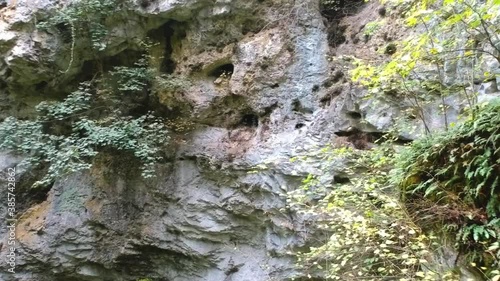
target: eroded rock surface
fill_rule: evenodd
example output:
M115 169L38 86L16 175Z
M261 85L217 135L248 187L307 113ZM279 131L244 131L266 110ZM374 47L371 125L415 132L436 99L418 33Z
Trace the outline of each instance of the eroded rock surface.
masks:
M91 172L74 175L57 182L43 199L23 205L18 224L18 264L15 275L1 273L1 280L135 280L146 277L155 280L284 280L295 275L294 261L286 252L305 245L311 237L306 228L304 219L280 210L286 206L282 194L299 185L302 175L315 171L314 167L296 167L288 161L296 152L329 140L335 130L333 125L326 131L324 125L333 122L334 113L320 108L318 91L312 89L329 76L327 35L315 0L296 7L245 1L151 1L151 3L137 3L125 13L114 15L108 22L110 38L100 56L122 61L147 34L159 44L151 49L169 61L158 62L156 66L166 73L190 78L189 88L173 103L170 96L159 97L159 102L169 109L180 107L181 115L197 125L191 133L180 134L175 159L162 167L155 181L141 182L139 175L124 175L115 164L97 165ZM87 66L93 62L92 52L78 47L86 38L78 38L74 48L55 30L42 31L34 27L36 22L63 4L53 1L18 1L2 10L0 49L3 55L0 65L2 75L1 96L6 102L2 114L32 115L33 105L54 92L65 92L71 84L90 74ZM279 20L281 13L298 9L294 19ZM267 168L257 173L248 173L265 161ZM1 159L6 166L15 166L6 153ZM223 71L229 72L231 77L219 77ZM2 258L7 254L3 247Z
M150 48L151 65L164 74L185 77L189 82L182 94L166 92L157 96L167 118L175 114L193 124L193 130L175 135L175 156L160 167L155 180L145 181L127 167L129 159L100 160L90 172L76 174L56 182L50 190L36 193L36 199L20 203L18 229L18 264L14 275L6 274L2 263L1 280L44 281L63 280L82 281L150 279L176 281L248 281L287 280L301 275L294 268L294 261L289 252L314 243L316 234L306 227L312 219L286 212L283 194L298 187L303 177L310 173L320 176L321 181L329 182L344 169L345 163L330 163L331 175L321 175L320 163L305 165L299 162L289 162L291 158L341 138L366 149L366 135L386 132L402 110L388 102L372 103L361 99L365 91L345 80L347 69L344 64L328 60L332 50L329 32L319 11L318 0L293 1L197 0L179 0L133 1L128 8L114 14L105 21L109 33L96 57L95 52L87 48L90 38L77 38L72 42L56 29L41 30L35 26L68 3L64 1L39 0L19 0L0 2L0 92L0 116L32 116L34 105L42 100L66 95L79 82L92 78L96 67L130 63L148 36L155 44ZM6 153L0 156L0 168L13 167L21 160ZM377 14L377 4L370 3L356 23L367 21ZM497 89L493 80L481 90L491 95ZM19 185L30 173L19 171ZM8 250L3 244L0 257L3 261ZM2 221L0 235L7 235L5 225ZM4 176L0 189L3 194L6 188ZM2 217L6 211L3 204L0 208ZM26 199L35 191L26 191Z

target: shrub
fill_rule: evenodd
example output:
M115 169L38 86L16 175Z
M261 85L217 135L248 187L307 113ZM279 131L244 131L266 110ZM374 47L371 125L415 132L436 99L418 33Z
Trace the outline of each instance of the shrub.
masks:
M117 89L124 92L140 92L146 89L146 88L151 82L153 78L153 70L149 68L147 62L146 58L142 58L131 67L119 66L114 67L112 71L110 71L111 76L116 80Z
M107 30L104 24L107 18L110 17L119 6L119 2L116 0L79 0L81 1L76 1L58 10L46 20L40 22L37 26L38 28L45 29L56 28L64 33L64 31L69 29L73 42L75 37L90 38L94 50L101 51L106 48L106 42L104 39L107 34Z
M20 120L13 117L6 118L0 125L0 149L11 150L27 156L22 164L30 168L42 165L47 167L47 172L45 176L34 184L34 186L49 185L56 179L68 174L90 168L93 159L102 149L112 149L131 152L142 164L141 168L142 174L145 178L154 176L155 163L161 159L161 148L169 139L167 132L162 120L149 114L137 118L120 116L116 113L107 115L104 119L92 119L89 114L94 108L91 100L95 99L88 83L84 83L79 89L60 102L42 102L37 106L38 116L35 120ZM58 125L62 127L62 130L54 130Z
M492 244L500 242L500 168L499 164L500 148L500 100L479 108L477 116L445 133L436 134L414 142L411 146L404 150L398 158L393 180L400 185L404 193L403 199L410 212L415 215L415 219L422 225L434 230L443 229L444 234L455 235L458 248L467 253L472 262L490 269L500 265L498 257L498 248L492 249Z
M500 61L499 53L500 49L497 38L500 10L500 2L493 0L482 1L478 0L444 1L401 1L393 0L392 2L402 2L406 9L404 20L408 28L417 27L426 31L413 33L397 45L393 45L390 50L386 49L387 53L391 55L390 60L380 65L373 65L360 60L355 60L355 68L351 72L352 79L370 88L370 96L382 99L396 95L405 102L417 112L417 116L423 123L426 133L431 133L428 117L424 113L426 106L430 104L439 103L447 130L451 122L448 118L447 111L448 105L445 98L450 95L460 96L460 105L471 109L475 107L477 93L474 89L474 82L493 79L500 73L492 73L497 69L484 69L487 61ZM453 69L454 64L461 66Z
M348 183L330 185L322 183L317 177L310 175L303 181L303 186L299 189L289 192L287 202L290 209L315 220L309 231L323 232L325 239L316 246L297 253L298 265L306 274L329 280L386 280L412 280L417 279L434 280L439 275L425 268L430 252L431 238L423 234L418 227L409 220L404 208L398 201L397 193L393 193L393 186L388 184L387 173L393 162L393 149L386 145L372 151L359 151L344 147L337 149L325 148L321 150L322 163L336 163L347 160L354 161L345 172L351 177Z

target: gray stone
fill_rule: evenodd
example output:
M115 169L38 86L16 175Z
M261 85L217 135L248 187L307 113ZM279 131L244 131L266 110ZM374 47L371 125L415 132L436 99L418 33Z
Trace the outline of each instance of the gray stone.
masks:
M349 163L345 158L326 162L318 149L339 139L338 132L386 133L410 106L406 99L364 99L367 90L339 80L342 92L323 105L320 100L329 93L320 83L329 80L333 66L347 71L349 66L329 62L328 34L314 0L302 1L300 6L265 8L267 1L220 0L214 1L194 0L135 1L130 11L118 12L106 22L108 34L104 49L96 59L96 52L82 48L90 38L77 38L74 61L70 64L71 46L56 30L42 31L33 28L33 19L44 16L59 2L19 0L14 8L9 8L0 24L0 74L2 99L13 105L24 104L31 109L47 93L68 93L81 76L84 66L103 59L117 60L123 51L137 51L146 34L158 32L165 37L165 27L180 37L165 38L150 53L170 57L175 63L175 77L190 77L182 96L168 93L158 96L159 103L169 109L182 107L180 115L195 124L189 132L176 134L175 152L168 163L160 165L156 179L146 181L123 172L112 166L96 166L91 170L58 180L47 194L47 198L36 202L20 213L18 228L18 272L14 275L5 274L5 265L1 264L0 279L29 281L80 280L93 281L112 280L135 281L140 278L183 281L266 281L305 277L295 267L295 262L289 252L312 245L318 235L305 225L315 218L286 212L285 193L299 188L302 179L309 174L316 175L322 186L329 188L337 175L343 176ZM432 101L423 108L432 130L438 130L445 125L436 102ZM421 120L410 120L400 133L407 139L416 139L423 130ZM449 120L456 120L463 105L457 94L446 98ZM0 168L16 165L21 159L8 154L0 154ZM230 77L214 77L217 67L232 65ZM452 80L456 74L457 65L446 65L446 73ZM30 115L11 105L8 114ZM307 162L290 160L308 154ZM243 120L246 114L256 119L250 124ZM429 71L427 79L436 79L436 72ZM5 182L0 179L0 191L5 191ZM0 215L5 215L5 205L0 205ZM483 90L491 95L493 84ZM5 239L5 227L1 227L0 236ZM5 259L6 251L2 247L0 259ZM166 54L167 43L171 45L172 53Z
M487 82L483 83L482 83L478 91L479 95L485 95L494 93L499 91L496 80L495 80Z

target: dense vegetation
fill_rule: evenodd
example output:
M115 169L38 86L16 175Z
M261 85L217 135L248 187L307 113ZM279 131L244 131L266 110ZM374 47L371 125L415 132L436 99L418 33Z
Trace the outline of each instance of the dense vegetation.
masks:
M499 53L500 48L498 35L500 31L498 27L500 22L499 1L490 0L486 1L465 0L455 1L428 1L383 1L390 5L394 5L403 11L405 25L408 29L409 36L397 44L391 43L394 51L383 63L355 60L356 68L351 72L353 80L369 88L371 97L378 99L386 99L392 97L402 98L408 105L407 118L417 118L422 122L425 133L431 133L430 116L426 111L429 104L440 103L445 130L453 125L449 118L447 110L450 106L446 103L447 97L454 95L460 97L459 105L468 110L475 107L477 100L477 83L492 81L500 74L494 65L500 61Z
M500 254L498 250L500 235L500 157L500 102L497 101L480 109L476 118L472 118L464 124L444 133L435 135L416 141L399 156L394 181L399 184L403 192L403 201L415 220L425 228L447 236L453 235L459 249L465 253L471 261L485 268L500 267Z
M327 147L314 154L322 159L323 163L340 163L348 158L351 162L344 172L351 180L346 183L328 184L311 175L304 180L302 188L288 194L288 207L292 210L316 218L315 231L325 231L325 239L308 251L298 253L298 266L313 276L324 276L328 280L354 280L358 278L370 280L457 280L461 277L459 268L441 268L435 264L437 254L450 240L459 253L460 263L485 280L499 280L500 276L500 191L499 175L500 131L500 102L496 101L478 108L476 116L450 130L433 134L414 142L402 149L395 149L391 139L382 140L378 147L371 150ZM308 162L311 156L291 160ZM324 173L328 173L330 168L327 164Z
M161 148L168 140L167 130L162 120L149 113L139 117L125 116L117 109L106 107L105 103L92 87L91 83L82 83L78 90L74 92L61 102L42 102L36 108L38 116L33 120L20 120L10 116L0 124L0 149L5 149L23 154L27 157L21 165L29 169L33 169L39 166L46 171L45 176L37 181L33 186L42 186L51 184L56 179L68 174L90 168L93 158L101 151L129 151L142 163L142 173L145 178L154 176L154 164L161 159Z
M387 5L400 13L410 36L399 43L393 43L382 49L388 57L385 61L364 61L355 58L351 78L368 88L369 94L365 97L374 101L397 99L406 106L406 116L397 121L393 130L384 137L373 150L364 151L348 148L326 148L321 151L323 163L340 163L342 158L354 161L344 172L351 179L346 183L328 184L311 175L303 181L302 189L288 193L289 208L320 219L315 231L325 231L325 239L307 251L298 252L298 265L312 277L317 276L331 280L459 280L465 268L477 278L500 281L500 160L500 105L498 101L482 104L478 102L478 84L497 80L500 74L487 66L499 61L500 42L499 37L500 1L447 0L441 1L382 1ZM396 149L391 137L406 129L413 119L421 120L423 137L402 149ZM438 253L451 244L458 252L454 268L436 266ZM450 121L448 114L450 96L459 97L460 105L464 110L460 124ZM425 111L435 104L440 106L444 128L432 128L430 118L436 118ZM376 32L384 22L373 22L363 28L366 36ZM337 5L341 2L324 1L327 8ZM454 71L458 64L462 69ZM299 158L308 161L308 156Z
M163 73L156 67L163 58L159 55L152 55L153 44L148 37L136 43L138 50L119 65L111 66L103 65L104 51L109 40L109 23L115 11L121 8L126 9L129 2L110 0L73 1L37 20L36 29L61 37L64 45L70 45L69 62L64 72L67 73L78 59L75 44L79 44L78 49L90 49L95 59L91 80L82 82L63 100L47 100L37 105L34 113L29 119L7 118L0 123L0 149L7 150L26 156L21 165L27 169L41 171L32 186L48 186L56 180L68 174L91 168L98 154L109 154L115 157L131 155L135 157L143 177L148 178L155 176L155 165L165 157L164 149L170 140L170 131L179 131L188 129L192 124L162 117L158 110L170 111L175 103L175 93L181 92L188 83L187 79ZM163 103L159 104L160 95Z
M458 280L459 271L435 267L435 255L445 240L450 239L460 255L457 259L485 280L500 281L500 101L479 104L476 84L497 81L500 73L488 70L488 62L500 62L500 0L495 0L425 1L382 1L402 13L406 28L418 30L403 41L386 46L387 59L382 62L356 60L350 78L368 88L367 100L399 98L408 106L401 124L417 117L422 124L424 137L402 148L396 146L394 140L403 127L398 125L370 150L330 146L315 154L324 165L323 174L331 173L327 164L346 161L350 164L343 171L350 181L325 183L313 174L303 180L302 188L287 194L287 207L292 211L310 216L316 224L310 230L326 234L315 246L296 253L299 267L310 276L336 280ZM45 173L33 186L49 185L65 175L90 168L99 153L129 153L139 160L141 173L146 178L154 176L156 163L165 157L163 148L169 140L168 120L164 120L149 107L159 92L169 98L173 108L176 101L172 93L183 88L188 81L166 74L160 74L150 66L151 57L146 54L149 44L145 44L144 55L134 65L124 65L101 71L91 80L82 83L63 100L42 102L36 108L36 113L30 121L9 117L0 124L0 148L26 155L22 164L28 169L41 168ZM106 19L118 6L113 0L95 0L70 5L38 24L38 29L56 30L66 36L72 47L68 70L74 61L74 47L79 38L90 38L90 48L98 54L106 48ZM361 1L352 1L343 6L344 1L322 0L321 5L323 16L338 20L338 14L350 11ZM445 98L458 95L463 111L461 123L451 122L447 112L449 104ZM436 103L440 104L444 128L432 128L426 108ZM373 22L364 26L364 35L371 36L383 23ZM450 72L457 65L469 70ZM291 161L309 161L308 155ZM181 130L186 126L178 124L172 127Z

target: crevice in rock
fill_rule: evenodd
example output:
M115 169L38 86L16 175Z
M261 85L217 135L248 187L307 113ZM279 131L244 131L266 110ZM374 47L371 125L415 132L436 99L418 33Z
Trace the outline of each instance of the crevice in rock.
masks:
M305 127L305 124L303 123L298 123L295 125L295 129L299 129Z
M320 103L323 108L330 106L332 98L332 96L328 94L324 96L320 99Z
M330 105L333 98L341 94L343 89L344 88L340 85L338 85L330 89L328 89L328 92L321 97L319 101L321 106L324 108Z
M273 103L273 104L269 106L264 108L264 111L262 115L261 113L261 117L268 117L277 107L278 109L278 102L277 102Z
M380 140L388 140L387 138L388 134L384 132L364 132L356 128L349 128L348 130L338 131L334 134L340 137L345 137L348 142L353 144L356 149L366 150L371 148ZM406 144L413 141L400 136L395 139L391 139L392 142L396 144Z
M334 84L339 82L344 76L344 75L343 71L339 70L336 70L333 74L331 78L331 82Z
M363 150L371 148L376 140L380 139L383 135L382 133L368 132L364 132L356 128L349 128L348 130L335 132L335 135L342 137L346 137L348 142L352 144L355 148Z
M43 186L36 188L31 187L37 180L41 179L43 175L47 173L47 167L40 166L40 167L35 168L29 172L21 174L19 181L16 188L16 201L17 202L16 208L18 213L22 213L29 208L46 200L48 196L48 192L52 189L52 184L47 186Z
M186 33L184 25L180 22L174 20L170 20L158 28L148 32L148 37L154 41L159 43L159 45L152 47L151 50L153 59L160 72L168 74L171 74L175 72L177 65L176 61L172 59L172 54L179 45L182 39L186 38Z
M292 101L292 109L293 111L305 114L312 114L313 112L311 109L304 107L300 101L301 100L296 99Z
M335 47L346 42L347 40L345 33L347 26L341 24L341 21L344 17L349 16L354 14L365 4L365 0L360 0L346 1L342 0L340 1L322 1L322 4L320 6L320 10L322 15L326 20L326 24L328 35L328 42L331 47Z
M118 268L123 269L128 275L135 276L133 275L146 276L154 272L156 266L161 266L166 264L170 264L174 268L178 270L184 270L188 268L193 271L207 263L201 258L187 255L183 253L168 249L164 249L147 245L134 245L129 249L129 252L118 257L114 264ZM146 272L145 269L151 270L151 272Z

